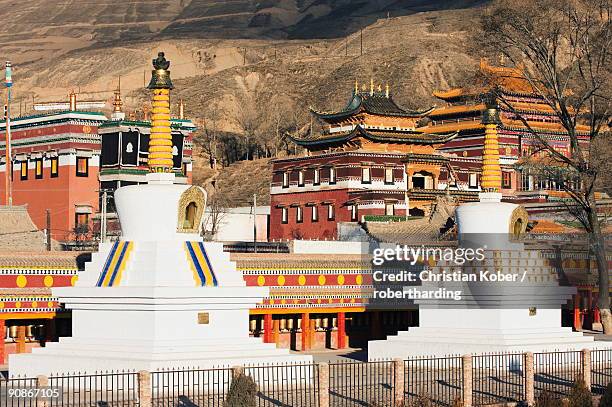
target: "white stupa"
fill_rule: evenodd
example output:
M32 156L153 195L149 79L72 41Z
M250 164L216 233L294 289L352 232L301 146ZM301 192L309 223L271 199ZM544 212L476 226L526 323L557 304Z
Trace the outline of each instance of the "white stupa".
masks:
M523 281L505 283L491 282L423 283L423 288L442 287L463 292L460 302L453 299L435 301L414 300L419 306L419 326L389 337L385 340L370 341L368 345L369 360L415 356L437 356L494 352L534 352L611 347L609 342L599 342L567 327L561 327L561 306L569 301L575 292L575 287L560 287L554 270L538 251L526 249L516 238L526 231L527 211L520 205L501 202L501 175L496 127L499 121L496 107L489 107L482 118L485 125L485 145L483 155L482 193L478 202L462 204L455 210L460 247L485 248L485 260L475 265L462 267L462 273L477 273L481 269L500 270L507 275L513 273L525 277ZM449 270L452 264L441 261L431 268L433 273Z
M201 187L173 184L168 92L172 87L167 69L169 64L161 55L154 63L155 69L149 88L154 90L153 115L148 167L153 171L147 175L148 184L123 187L115 191L115 201L123 235L119 241L101 244L74 287L55 288L52 293L72 311L73 327L72 336L36 349L30 354L14 354L9 356L9 372L11 376L103 371L114 369L146 370L153 371L163 368L230 366L257 363L312 363L310 355L293 355L286 349L277 349L275 344L265 344L258 338L249 338L249 310L269 294L266 287L248 287L220 243L202 241L200 233L206 201L205 191Z

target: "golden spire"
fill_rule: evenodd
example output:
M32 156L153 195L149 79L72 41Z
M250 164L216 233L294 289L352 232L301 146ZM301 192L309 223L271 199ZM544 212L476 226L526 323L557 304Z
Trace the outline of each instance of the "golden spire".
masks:
M122 113L122 107L123 103L121 99L121 85L120 78L119 76L118 87L114 92L113 111L113 113Z
M390 84L386 83L385 90L385 95L388 99L389 97L389 85Z
M166 60L163 52L159 52L157 59L153 59L153 65L152 78L148 88L153 90L151 133L149 145L149 149L148 164L150 172L172 172L173 163L171 130L169 93L173 86L170 79L170 71L168 70L170 62Z
M182 98L179 102L179 115L178 113L179 119L184 119L184 104Z
M77 97L75 92L74 91L72 89L69 95L69 110L72 111L76 111L77 109Z
M494 99L490 96L490 100L486 103L487 107L483 115L482 122L485 126L485 136L482 157L482 168L481 187L484 191L495 192L500 192L501 188L501 170L499 156L499 148L497 128L500 123L499 113Z
M379 84L377 90L379 92L383 91L382 90L382 86L383 85Z
M357 79L355 79L355 93L358 93L359 91L359 87Z

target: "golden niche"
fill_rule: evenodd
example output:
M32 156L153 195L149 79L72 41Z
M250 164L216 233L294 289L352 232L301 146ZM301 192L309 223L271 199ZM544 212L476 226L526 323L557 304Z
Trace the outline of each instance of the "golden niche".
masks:
M199 233L199 230L206 204L206 194L202 189L196 186L192 186L182 194L178 205L178 217L177 232L182 233Z
M509 233L516 238L520 237L522 235L526 232L528 220L528 214L524 207L520 206L513 210L510 221L509 229Z

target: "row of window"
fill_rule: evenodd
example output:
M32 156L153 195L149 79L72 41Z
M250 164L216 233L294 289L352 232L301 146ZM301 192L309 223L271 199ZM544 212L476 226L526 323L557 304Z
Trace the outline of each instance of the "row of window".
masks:
M85 157L77 157L76 174L77 177L88 177L89 162L89 158ZM54 178L59 176L59 161L58 157L51 157L47 159L50 161L50 177ZM35 179L44 179L43 162L43 158L37 158L33 160L35 164L35 171L34 173ZM18 163L20 167L20 180L28 180L29 175L28 168L29 160L26 159ZM14 174L11 170L11 176Z
M511 180L511 172L503 171L502 172L502 188L507 189L511 188L512 187ZM472 173L470 173L469 176L468 186L471 188L476 188L479 186L480 182L480 174Z
M369 184L372 182L371 169L370 167L361 167L361 184ZM387 167L384 174L384 184L394 184L395 182L393 171L393 168ZM335 167L329 167L328 180L328 184L332 185L336 183L336 171ZM315 186L320 185L321 175L321 171L318 167L313 170L313 185ZM289 188L290 184L290 171L283 172L283 177L282 188ZM305 186L305 170L298 170L298 187L302 187Z
M319 206L314 205L310 207L311 209L311 222L319 222ZM304 212L302 206L297 206L295 214L296 223L302 223L304 219ZM289 207L281 207L281 223L285 224L288 223L289 213ZM327 205L327 220L332 222L335 218L335 208L333 204Z

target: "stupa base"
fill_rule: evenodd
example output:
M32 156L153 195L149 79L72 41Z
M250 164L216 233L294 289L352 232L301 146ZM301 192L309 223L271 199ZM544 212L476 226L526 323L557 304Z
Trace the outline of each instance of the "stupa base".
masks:
M100 341L66 337L57 342L48 343L45 348L35 348L31 354L9 354L10 377L22 376L53 375L81 372L89 373L109 371L134 371L145 370L153 372L165 369L183 369L187 368L202 369L221 367L268 364L312 364L312 356L293 354L287 349L277 349L275 344L262 342L260 338L239 338L209 339L194 341L139 341L127 342L123 340L108 340Z

